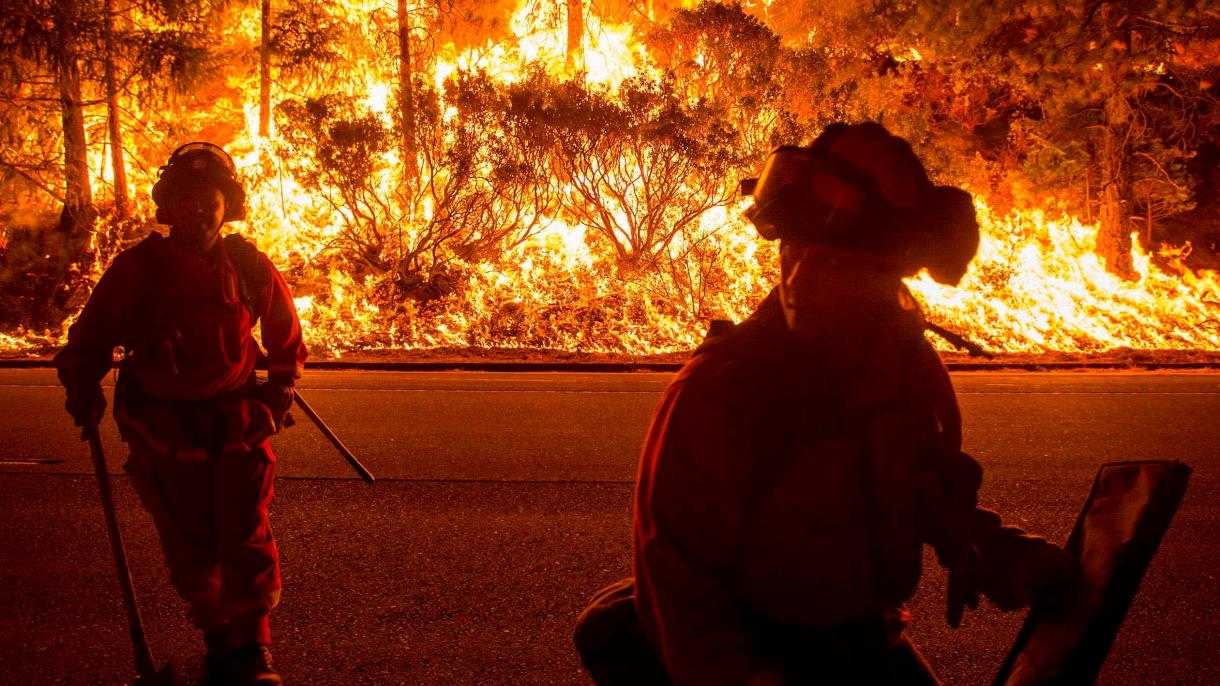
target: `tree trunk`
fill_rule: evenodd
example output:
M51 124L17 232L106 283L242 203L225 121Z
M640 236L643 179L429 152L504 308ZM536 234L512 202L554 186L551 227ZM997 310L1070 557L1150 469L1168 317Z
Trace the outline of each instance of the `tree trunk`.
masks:
M116 214L119 219L127 219L130 213L129 207L128 184L125 169L122 130L118 99L118 91L114 61L115 50L113 36L113 0L105 0L103 10L104 56L104 75L107 103L108 128L109 132L115 207Z
M1152 251L1153 231L1153 195L1150 187L1146 196L1146 245L1149 251Z
M1092 164L1089 162L1085 164L1084 177L1084 206L1086 222L1092 223L1093 219L1092 204Z
M65 185L65 199L63 227L72 235L84 235L92 228L94 209L90 182L82 100L81 79L73 25L76 11L75 3L70 0L65 0L61 5L61 12L58 23L60 50L57 55L56 74L61 106L61 115L63 134Z
M260 68L259 72L260 82L260 102L258 132L258 136L263 139L269 137L270 115L270 96L271 90L270 59L271 7L270 0L261 0Z
M33 319L53 322L65 308L80 284L72 282L70 265L84 263L96 216L89 176L87 142L84 125L81 79L77 46L77 20L79 10L75 0L64 0L58 4L58 12L55 17L58 42L58 50L54 57L57 87L60 100L63 135L65 185L64 205L54 239L45 240L44 253L47 257L46 283L51 290L37 294Z
M400 113L402 121L401 142L401 154L406 178L413 181L418 175L415 141L416 135L413 96L413 73L410 36L410 19L406 0L398 0L398 32L400 79Z
M585 26L583 15L583 0L566 0L567 18L567 36L565 65L568 73L574 73L584 69L583 39Z
M1104 259L1107 270L1129 280L1135 276L1131 254L1131 244L1128 215L1125 151L1114 126L1108 125L1103 128L1101 171L1100 225L1097 240L1097 252Z

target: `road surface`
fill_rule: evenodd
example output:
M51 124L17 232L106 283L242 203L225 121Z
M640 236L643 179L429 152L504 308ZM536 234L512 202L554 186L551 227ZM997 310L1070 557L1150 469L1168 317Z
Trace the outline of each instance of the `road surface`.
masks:
M284 563L284 604L274 616L277 661L290 685L493 684L586 684L570 644L571 625L591 592L629 573L629 524L636 451L667 374L312 372L301 391L381 480L373 488L362 484L311 425L300 424L275 441L280 478L272 513ZM1187 500L1155 560L1099 683L1114 685L1220 684L1220 483L1220 374L1123 372L1023 373L973 372L955 375L965 418L967 447L988 469L982 499L1013 522L1063 542L1101 461L1176 457L1196 468ZM50 370L0 370L0 684L119 684L132 675L121 609L86 449L76 438ZM914 607L912 634L948 685L989 684L1022 619L987 607L969 615L961 631L943 627L943 574L930 563ZM198 673L199 645L165 579L152 529L124 477L114 479L125 531L155 652L189 677ZM119 475L124 448L109 424L105 436L113 472Z

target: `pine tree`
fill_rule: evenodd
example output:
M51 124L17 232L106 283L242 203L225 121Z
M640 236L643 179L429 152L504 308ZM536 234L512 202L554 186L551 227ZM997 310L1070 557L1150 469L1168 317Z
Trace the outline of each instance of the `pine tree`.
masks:
M1101 225L1097 249L1112 272L1131 276L1130 233L1139 226L1131 221L1138 202L1147 210L1157 205L1166 213L1188 207L1184 161L1201 142L1199 123L1215 110L1216 96L1194 70L1184 64L1183 57L1199 50L1220 27L1220 18L1199 5L1162 0L1039 2L1005 0L978 5L964 2L925 4L903 27L902 38L957 82L988 78L1020 104L1007 129L1015 151L1025 163L1021 173L1045 195L1081 196L1076 208L1089 215L1096 204Z
M25 207L4 209L29 214L28 209L58 207L57 223L39 222L10 236L10 247L3 266L0 289L22 301L16 316L38 326L52 325L67 310L85 278L99 232L97 191L89 164L90 151L99 152L101 136L86 126L88 108L105 105L109 157L114 179L113 193L116 216L123 218L128 213L122 113L130 82L137 79L152 87L199 58L200 31L164 28L171 13L181 14L189 5L165 1L144 3L141 8L148 27L115 20L126 16L127 9L115 0L18 1L2 0L0 4L0 41L13 48L0 56L0 83L4 84L0 121L0 180L12 194L24 199Z

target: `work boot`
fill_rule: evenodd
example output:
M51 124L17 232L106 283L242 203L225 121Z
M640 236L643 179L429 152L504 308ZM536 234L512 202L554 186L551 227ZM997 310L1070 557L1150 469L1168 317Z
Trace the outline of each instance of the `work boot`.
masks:
M205 631L203 638L206 647L204 681L204 686L230 686L234 680L234 675L231 667L233 652L229 645L230 632L227 627Z
M231 664L235 679L234 683L243 686L278 686L282 685L282 680L273 665L271 652L266 644L254 643L239 648L233 652Z

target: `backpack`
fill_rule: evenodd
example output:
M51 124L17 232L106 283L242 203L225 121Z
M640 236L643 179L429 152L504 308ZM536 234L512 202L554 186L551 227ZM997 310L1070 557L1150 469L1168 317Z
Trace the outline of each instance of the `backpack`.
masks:
M234 233L223 236L222 241L229 259L237 274L239 292L242 300L250 311L254 322L257 323L261 315L257 301L257 294L270 284L271 276L263 261L261 252L250 240L239 234Z
M577 621L573 638L582 662L598 686L668 686L672 683L660 658L643 630L634 604L635 590L634 578L625 578L597 592Z

